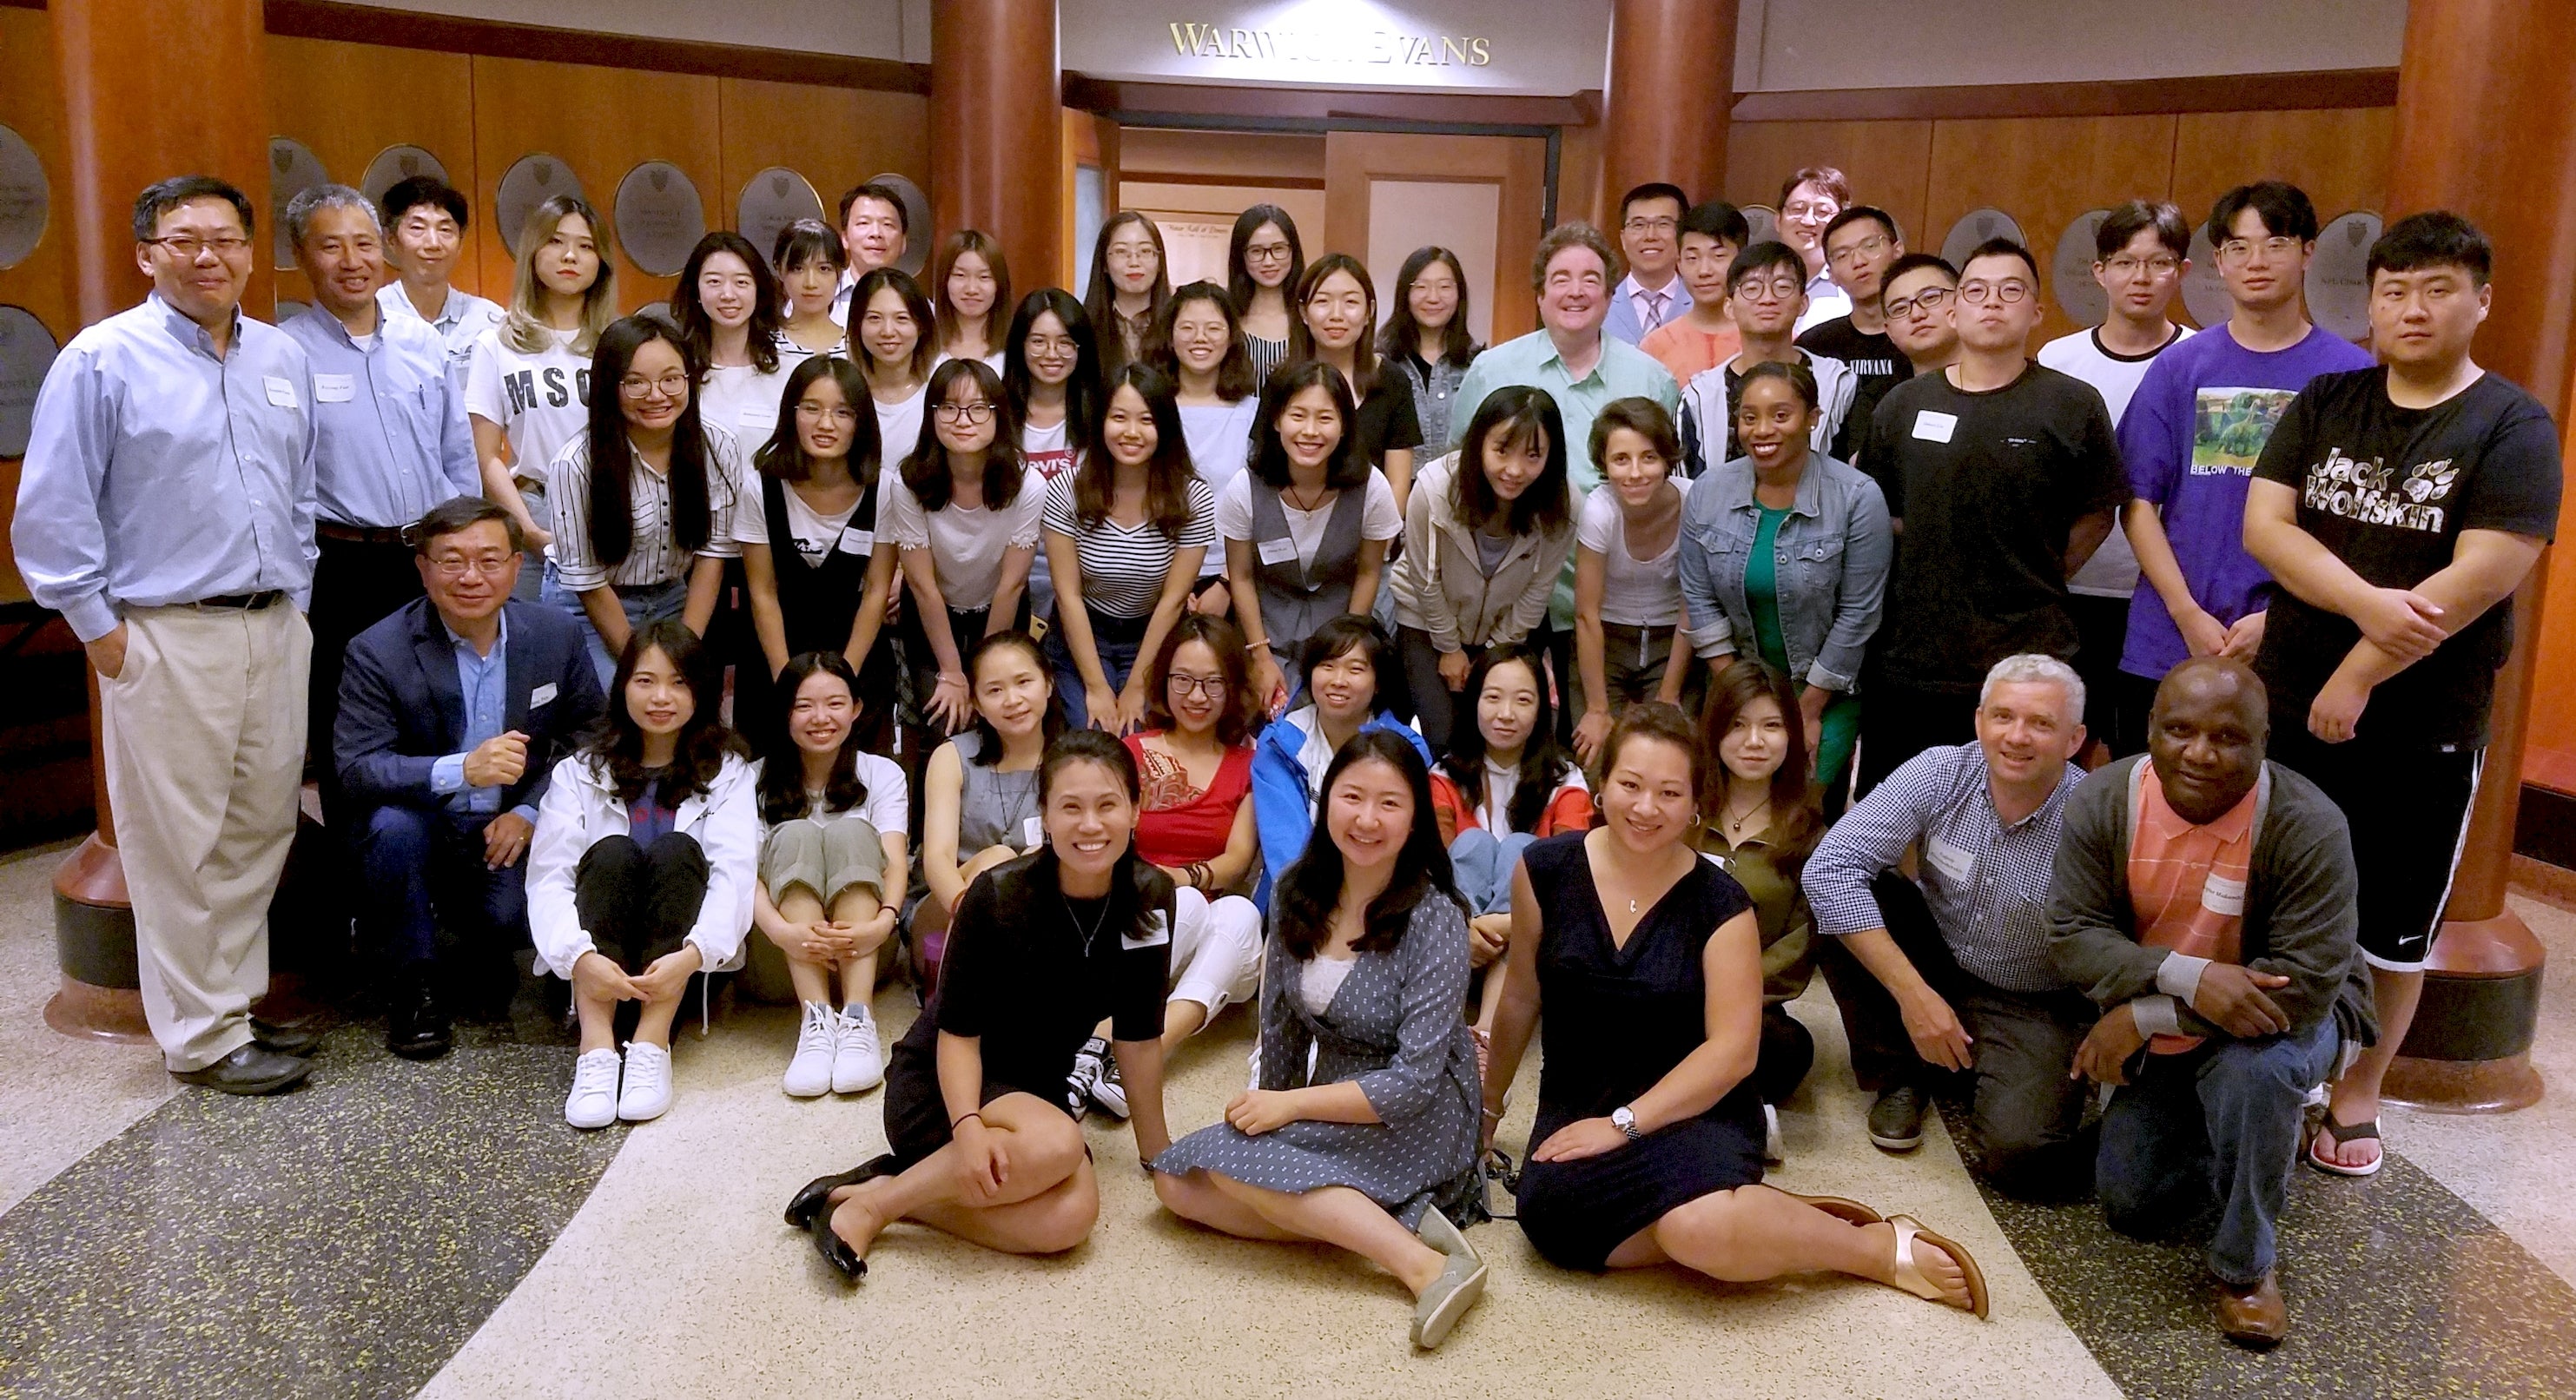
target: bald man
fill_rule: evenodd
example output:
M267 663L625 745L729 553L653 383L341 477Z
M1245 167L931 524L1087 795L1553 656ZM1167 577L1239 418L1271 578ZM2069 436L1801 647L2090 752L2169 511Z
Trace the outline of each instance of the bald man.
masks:
M2097 1192L2115 1230L2160 1238L2217 1212L2205 1259L2217 1283L2220 1330L2243 1345L2270 1346L2286 1336L2287 1315L2275 1277L2275 1232L2310 1090L2334 1074L2342 1048L2375 1039L2370 982L2357 942L2356 875L2345 817L2315 784L2265 759L2268 707L2263 684L2241 660L2205 656L2180 663L2160 682L2149 720L2148 753L2115 762L2084 779L2066 805L2048 918L2051 961L2104 1010L2077 1052L2071 1074L2115 1086L2103 1123L2096 1167Z

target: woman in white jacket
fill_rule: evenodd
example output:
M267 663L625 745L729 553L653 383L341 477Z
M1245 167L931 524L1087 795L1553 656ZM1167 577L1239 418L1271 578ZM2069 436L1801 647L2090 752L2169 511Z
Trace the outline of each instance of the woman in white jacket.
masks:
M682 621L666 618L637 628L616 669L607 713L596 737L557 765L539 811L526 879L531 936L541 963L573 984L582 1045L564 1115L578 1129L655 1119L670 1107L670 1032L691 975L734 965L751 922L760 836L754 764L718 716L719 660ZM622 1060L616 1041L621 1001L640 1003Z

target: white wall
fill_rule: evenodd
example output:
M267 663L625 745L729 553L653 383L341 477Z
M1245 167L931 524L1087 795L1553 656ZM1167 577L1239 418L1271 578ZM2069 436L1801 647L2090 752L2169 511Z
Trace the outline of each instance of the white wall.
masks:
M928 61L928 0L664 0L355 0L378 8L635 36L895 60ZM910 50L908 27L918 26L917 58Z

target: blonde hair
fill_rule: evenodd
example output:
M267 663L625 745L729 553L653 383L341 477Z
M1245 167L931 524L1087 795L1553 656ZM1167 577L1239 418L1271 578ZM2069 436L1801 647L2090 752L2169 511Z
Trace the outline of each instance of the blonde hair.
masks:
M509 308L499 339L520 354L539 354L551 344L552 329L542 314L543 287L534 269L534 261L567 216L579 216L587 223L598 255L599 273L584 294L580 325L569 348L574 353L587 356L595 350L600 334L618 317L613 234L596 209L578 194L559 194L538 204L520 229Z

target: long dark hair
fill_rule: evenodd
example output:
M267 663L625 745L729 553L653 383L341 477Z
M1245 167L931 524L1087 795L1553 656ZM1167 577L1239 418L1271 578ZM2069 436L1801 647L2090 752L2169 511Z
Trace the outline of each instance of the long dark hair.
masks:
M984 260L994 281L993 308L986 313L986 335L989 343L1003 307L1012 306L1012 285L1008 265L1000 246L988 235L976 229L962 229L949 235L940 246L935 264L936 331L932 338L936 349L944 353L957 333L960 318L947 289L954 265L962 254L973 253Z
M895 266L885 266L871 270L857 280L850 299L845 333L855 359L872 375L875 356L866 346L859 329L867 308L878 291L889 290L897 294L916 326L916 341L910 356L910 372L916 379L927 375L936 353L934 341L935 319L932 304L915 279Z
M1276 490L1286 490L1294 483L1287 453L1277 422L1288 403L1307 388L1320 386L1328 392L1341 418L1341 437L1326 464L1326 484L1338 490L1365 486L1372 467L1365 453L1359 451L1355 401L1350 386L1336 368L1315 360L1291 360L1273 371L1263 389L1255 420L1253 449L1249 465L1258 480Z
M1169 677L1179 648L1191 642L1203 643L1215 657L1227 691L1227 700L1217 716L1216 733L1220 743L1231 749L1249 742L1262 724L1262 704L1250 687L1246 641L1239 627L1227 617L1185 609L1170 629L1150 665L1146 728L1169 731L1179 727L1169 703Z
M1288 357L1293 360L1319 358L1320 352L1305 318L1307 305L1324 280L1337 273L1351 275L1367 300L1352 351L1352 386L1355 399L1365 400L1375 388L1378 370L1376 342L1377 296L1366 266L1349 254L1336 252L1325 256L1307 268L1291 297L1291 320Z
M752 464L763 475L790 482L810 479L814 466L803 445L797 423L797 407L814 382L828 377L839 387L854 415L853 435L848 455L849 473L863 488L873 486L879 474L882 448L873 401L861 371L853 362L835 355L811 355L790 371L783 388L777 423L772 436L755 451Z
M1330 794L1342 774L1356 763L1375 759L1395 766L1411 790L1414 806L1411 825L1387 887L1369 903L1364 915L1365 931L1352 945L1355 952L1391 950L1403 939L1415 907L1435 892L1458 903L1452 866L1432 808L1428 771L1416 749L1403 737L1384 729L1359 732L1337 752L1323 776L1323 800L1304 853L1279 878L1274 894L1274 934L1300 962L1313 958L1330 940L1332 922L1345 879L1344 860L1328 829Z
M1245 253L1251 238L1263 225L1276 225L1290 244L1290 263L1286 277L1279 288L1283 301L1289 303L1292 332L1297 319L1293 301L1306 269L1302 243L1293 218L1278 205L1265 203L1251 206L1238 215L1231 231L1227 259L1228 292L1238 316L1248 314L1258 287L1249 276Z
M1095 326L1082 304L1062 288L1047 287L1030 292L1021 300L1010 321L1004 346L1005 361L1002 381L1009 404L1014 442L1025 425L1034 382L1024 345L1038 316L1054 313L1077 347L1075 365L1064 387L1069 438L1093 417L1100 394L1101 362Z
M1168 257L1159 227L1149 216L1133 209L1118 212L1103 223L1097 234L1084 306L1096 330L1105 336L1103 351L1113 367L1125 360L1123 336L1116 333L1115 286L1106 265L1110 241L1121 228L1131 225L1144 229L1156 254L1156 273L1148 295L1148 322L1147 343L1139 349L1144 356L1151 357L1152 329L1171 294Z
M899 467L902 479L926 513L946 508L956 494L949 453L937 437L937 410L959 379L972 379L994 410L994 439L986 451L981 484L983 508L995 510L1012 504L1021 488L1026 466L1015 424L1002 398L1000 377L980 359L949 359L931 373L918 439Z
M747 756L745 745L721 720L722 658L679 618L651 620L634 631L616 667L605 711L586 739L584 750L605 771L617 800L630 805L640 799L649 780L661 780L657 796L675 807L689 797L710 790L728 755ZM691 690L694 711L680 730L671 767L650 773L642 765L643 735L630 710L625 694L641 656L655 648L663 652Z
M1176 288L1157 316L1152 346L1154 363L1179 385L1182 373L1173 344L1173 331L1179 314L1186 305L1203 302L1217 309L1227 323L1229 343L1216 371L1216 394L1230 404L1252 395L1257 389L1240 319L1225 289L1205 279Z
M765 756L759 792L759 804L762 821L770 826L814 814L803 778L803 751L792 739L791 720L798 691L804 682L819 673L837 677L849 691L853 704L853 724L836 755L823 797L826 811L849 812L867 802L867 788L856 772L856 758L860 749L858 720L865 706L855 672L839 651L809 651L792 657L778 677L779 708L772 731L775 750Z
M1529 669L1537 696L1537 712L1518 767L1516 783L1506 816L1512 831L1532 831L1573 764L1556 745L1553 712L1541 654L1524 643L1505 643L1490 648L1473 664L1461 694L1469 706L1477 706L1488 677L1499 666L1516 661ZM1470 806L1481 808L1487 799L1486 740L1479 724L1472 721L1454 726L1450 746L1441 765Z
M1505 452L1515 452L1534 442L1541 447L1546 462L1541 472L1508 506L1507 529L1515 536L1560 528L1569 517L1568 454L1560 411L1547 391L1531 386L1508 385L1496 389L1477 406L1461 439L1452 486L1459 513L1471 529L1482 529L1505 506L1493 490L1483 459L1490 436L1501 433Z
M969 681L970 709L973 715L969 726L980 742L973 761L985 766L998 765L1004 754L1005 742L979 709L971 703L982 660L1003 648L1020 650L1048 682L1049 696L1040 721L1040 736L1050 745L1068 730L1061 697L1055 694L1053 669L1038 641L1020 630L985 635L967 654L963 666Z
M1463 370L1479 351L1468 324L1469 294L1467 280L1457 255L1445 247L1425 246L1407 257L1391 290L1389 308L1378 346L1386 357L1443 361ZM1435 262L1446 264L1459 288L1457 308L1441 332L1441 342L1436 355L1423 354L1422 330L1409 304L1410 290L1416 280Z
M690 253L670 298L671 313L684 346L703 375L710 370L715 325L705 309L697 285L707 259L718 252L734 254L748 270L755 286L754 308L747 325L749 351L754 369L761 374L775 373L779 365L778 337L784 325L778 279L750 241L734 231L718 230L706 234Z
M668 476L674 542L681 554L692 554L709 544L712 528L706 443L694 386L700 367L675 329L660 319L641 315L617 319L602 333L593 357L586 446L589 454L588 533L595 559L613 568L628 559L634 542L631 497L635 458L623 409L622 381L642 346L658 341L672 345L693 387L674 427Z
M1097 528L1109 519L1117 468L1106 440L1108 408L1121 388L1131 388L1141 396L1158 435L1154 452L1146 464L1146 505L1149 518L1167 541L1177 541L1190 520L1190 486L1195 476L1171 380L1147 362L1139 361L1119 366L1104 387L1098 410L1088 425L1087 447L1073 480L1076 519L1086 528Z
M1740 659L1718 670L1709 684L1699 737L1703 768L1701 806L1705 818L1714 820L1725 812L1731 774L1722 759L1721 743L1742 711L1755 700L1769 697L1780 709L1787 741L1781 763L1771 778L1769 797L1774 832L1781 834L1776 844L1802 855L1821 834L1821 817L1811 796L1808 773L1810 745L1795 689L1784 675L1758 660Z

